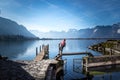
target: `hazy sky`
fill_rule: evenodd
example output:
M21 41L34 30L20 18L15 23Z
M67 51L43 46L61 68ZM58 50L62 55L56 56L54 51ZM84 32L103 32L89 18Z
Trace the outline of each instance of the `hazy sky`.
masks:
M60 31L65 30L65 31L71 28L80 29L91 27L93 27L96 25L103 25L112 24L118 22L120 22L120 0L0 0L0 8L1 12L0 16L11 19L16 22L25 26L27 29L32 30L46 31L55 30Z

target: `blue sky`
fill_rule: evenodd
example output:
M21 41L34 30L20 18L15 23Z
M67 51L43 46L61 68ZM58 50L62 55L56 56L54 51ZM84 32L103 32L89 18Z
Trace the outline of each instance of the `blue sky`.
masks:
M66 31L70 29L78 29L89 28L93 27L97 25L107 25L115 23L120 22L120 0L0 0L0 8L1 12L0 16L11 19L15 21L20 24L24 25L28 30L36 30L48 32L46 31L61 31L65 30Z

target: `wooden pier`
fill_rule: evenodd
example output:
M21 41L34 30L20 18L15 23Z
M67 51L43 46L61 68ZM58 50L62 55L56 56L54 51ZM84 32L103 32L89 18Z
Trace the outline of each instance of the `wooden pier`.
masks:
M83 57L82 62L83 69L87 72L88 72L90 68L94 68L103 66L107 66L116 65L120 64L120 55L110 55L98 56L94 56L92 53L88 52L69 52L63 53L61 49L60 48L60 44L59 47L59 52L55 57L52 62L51 62L48 64L46 65L48 66L45 71L48 72L44 74L46 79L51 80L53 79L54 80L58 78L60 78L61 74L62 76L64 72L64 66L63 68L64 64L64 61L62 60L62 56L66 56L79 55L88 55L85 57ZM46 59L46 56L49 56L49 45L45 46L42 46L42 51L40 47L40 51L41 52L37 53L38 51L36 47L36 51L37 57L36 55L35 61L39 61L38 62L44 59Z
M46 58L49 58L49 45L44 46L46 45L42 45L42 50L40 45L39 52L38 54L38 48L36 48L36 56L34 60L37 61L39 61Z
M42 45L42 47L40 46L39 50L40 49L38 53L38 49L37 47L36 50L36 56L34 60L36 62L40 62L44 60L46 62L47 60L47 63L43 65L45 66L47 67L42 67L44 68L40 69L45 71L40 74L42 75L44 76L42 76L44 80L53 80L60 79L61 76L63 76L63 69L64 61L61 59L49 59L49 45Z
M84 57L83 60L82 64L84 69L86 70L84 71L89 71L89 68L92 68L106 66L111 66L120 65L120 55L103 55L105 56L100 56L88 57Z
M39 61L47 59L46 61L50 61L47 65L46 63L47 68L43 69L45 71L43 75L44 75L43 78L44 76L44 80L53 80L60 79L64 72L64 60L62 60L62 56L66 56L77 55L88 55L85 57L83 57L82 62L83 69L87 72L89 72L90 67L91 68L94 68L104 66L110 66L115 65L113 66L118 65L120 64L120 55L110 55L98 56L94 56L92 53L88 52L68 52L64 53L61 51L64 51L60 49L60 44L59 47L59 51L58 53L52 61L50 60L52 59L48 59L49 55L49 45L45 46L43 44L42 48L41 46L38 54L38 48L36 48L36 55L37 55L34 61L40 62Z

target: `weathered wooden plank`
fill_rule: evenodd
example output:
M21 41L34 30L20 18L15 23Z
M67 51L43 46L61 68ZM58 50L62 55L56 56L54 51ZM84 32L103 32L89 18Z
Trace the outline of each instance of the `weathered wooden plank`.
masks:
M43 47L41 52L38 53L34 60L37 61L39 61L45 58L46 55L48 55L48 50L49 52L48 48L49 50L48 46L49 48L48 44L47 46L41 46Z
M35 58L35 61L39 61L43 59L44 57L44 52L42 50L42 52L38 54Z
M87 54L92 54L89 52L70 52L66 53L62 53L63 56L68 55L74 55Z
M120 64L120 61L116 61L112 62L113 61L109 61L107 62L103 62L93 63L89 63L88 62L87 67L97 67L102 66L115 65Z
M119 65L120 63L120 55L105 55L103 56L88 57L84 57L83 59L83 63L82 63L85 68L86 66L86 70L87 72L87 68L95 67L108 66L115 65Z

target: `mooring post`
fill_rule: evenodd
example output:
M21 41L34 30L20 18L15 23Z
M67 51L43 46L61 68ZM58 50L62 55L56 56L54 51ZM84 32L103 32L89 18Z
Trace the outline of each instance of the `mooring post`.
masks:
M49 43L47 46L47 54L49 54Z
M88 57L86 57L86 73L88 70Z
M38 54L38 48L36 46L36 57Z
M45 47L45 55L48 60L49 57L49 45L48 43Z
M40 53L41 51L41 46L40 44L39 51Z
M49 43L47 46L47 50L49 51Z
M48 46L47 51L48 59L49 57L49 43Z
M42 46L42 50L44 47L44 43Z

